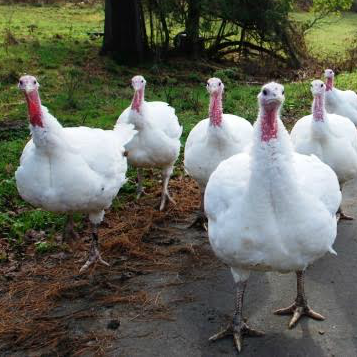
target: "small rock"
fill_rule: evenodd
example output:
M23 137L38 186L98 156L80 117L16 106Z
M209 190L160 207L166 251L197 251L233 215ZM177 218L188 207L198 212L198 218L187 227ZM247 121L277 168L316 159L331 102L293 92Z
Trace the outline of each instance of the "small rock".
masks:
M325 333L325 331L321 330L320 330L317 332L321 335L324 335Z
M112 320L107 324L107 328L113 330L114 330L118 329L120 325L120 321L118 320Z

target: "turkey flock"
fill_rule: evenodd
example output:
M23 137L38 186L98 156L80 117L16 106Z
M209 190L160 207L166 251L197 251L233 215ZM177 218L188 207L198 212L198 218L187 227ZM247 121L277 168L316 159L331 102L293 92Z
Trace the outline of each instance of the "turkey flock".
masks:
M262 336L262 332L251 328L243 317L243 299L250 271L296 272L297 281L297 297L290 306L277 310L276 314L292 314L288 328L294 327L302 315L318 320L324 320L323 316L309 306L304 289L304 275L307 267L328 252L336 254L333 248L339 219L352 219L341 210L341 189L346 182L357 176L357 94L352 91L342 91L334 87L334 72L328 68L325 72L326 83L316 79L310 84L313 98L312 113L298 120L289 135L280 117L280 112L285 99L284 87L274 81L263 86L258 96L259 113L253 126L245 119L236 115L223 113L222 104L224 85L219 78L210 78L207 83L207 90L210 96L209 117L199 122L188 135L184 150L184 166L187 174L196 181L201 191L201 208L195 222L208 231L209 242L216 256L231 268L236 290L235 311L231 325L209 338L211 342L231 334L237 351L241 352L243 336ZM130 106L121 113L112 131L86 127L63 127L41 102L39 94L39 83L35 77L27 75L20 77L18 87L25 94L32 137L23 150L19 166L15 174L18 191L21 197L32 205L49 211L68 214L68 219L63 234L63 239L76 236L72 216L76 212L87 214L91 225L91 246L87 259L79 270L84 271L97 262L109 266L100 253L97 228L125 181L128 164L137 168L137 197L143 193L142 170L146 168L159 168L162 173L162 191L159 209L163 210L168 203L176 204L169 192L168 184L180 152L182 128L173 108L164 102L147 102L144 98L146 82L143 76L135 76L132 80L134 95Z

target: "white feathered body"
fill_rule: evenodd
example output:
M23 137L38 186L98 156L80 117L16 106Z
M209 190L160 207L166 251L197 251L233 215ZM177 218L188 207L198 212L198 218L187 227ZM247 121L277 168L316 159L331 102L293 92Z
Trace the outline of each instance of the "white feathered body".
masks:
M331 167L336 173L341 184L355 177L357 173L357 132L356 128L350 120L344 117L334 114L326 114L325 121L315 121L312 115L305 116L297 122L291 132L291 137L295 150L302 154L314 154L325 163Z
M212 247L217 256L234 269L246 271L250 270L287 272L305 269L308 265L328 251L333 252L332 246L336 236L336 212L340 205L341 195L337 178L334 172L316 157L301 155L293 152L289 136L279 119L278 122L278 139L271 139L268 143L260 141L261 133L259 118L255 125L254 142L250 152L237 154L222 162L212 174L206 188L205 197L205 208L209 223L209 238Z
M209 178L212 173L217 167L220 162L244 150L251 141L253 130L252 125L246 120L237 116L229 114L223 114L221 126L211 126L209 118L200 121L191 131L187 139L185 147L184 162L186 172L198 183L201 189L205 188Z
M127 168L127 163L124 155L124 146L136 134L132 126L123 126L121 132L83 127L63 128L52 115L48 113L46 108L42 106L43 118L46 128L31 127L32 138L25 147L20 160L20 165L15 174L18 190L22 198L35 206L54 212L78 212L89 213L94 220L101 221L104 213L103 209L108 208L121 187L125 182L125 176Z
M357 94L351 90L343 91L336 88L332 88L331 90L326 91L325 97L326 103L325 102L327 112L332 114L336 114L345 117L349 119L357 126Z
M179 124L174 108L163 102L144 102L141 107L141 112L139 113L129 107L119 116L115 129L116 131L122 123L128 123L133 124L138 133L126 146L128 162L135 167L165 167L172 166L178 157L180 149L180 137L182 133L182 128Z

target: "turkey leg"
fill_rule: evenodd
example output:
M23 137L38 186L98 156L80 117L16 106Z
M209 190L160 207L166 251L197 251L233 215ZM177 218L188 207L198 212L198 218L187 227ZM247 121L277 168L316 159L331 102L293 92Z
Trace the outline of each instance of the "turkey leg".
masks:
M278 315L283 315L292 314L293 316L289 324L290 329L294 327L298 321L303 315L307 316L316 320L323 320L326 318L321 315L315 312L308 306L307 301L305 294L304 287L304 271L296 271L297 281L297 296L294 303L291 305L289 307L277 310L274 313Z
M167 199L173 204L176 205L176 203L170 195L168 191L168 185L170 178L171 175L173 171L173 169L174 168L171 167L163 169L162 174L163 183L162 186L162 190L160 206L160 211L162 211L165 207Z
M79 239L79 235L78 234L74 229L74 224L73 215L71 214L69 214L67 218L67 220L65 224L63 233L62 238L62 244L70 239Z
M243 302L244 294L247 283L247 280L244 281L240 281L236 283L236 301L235 312L232 323L228 325L228 327L222 331L210 337L208 341L215 341L224 337L232 335L234 340L234 343L238 353L242 350L242 346L243 336L258 337L265 335L263 332L250 328L247 324L242 316Z
M136 198L138 199L142 196L140 195L146 194L145 189L144 191L142 180L143 182L142 175L142 170L143 169L139 168L137 170L137 181L138 179L137 186L137 191L136 189L137 196Z
M92 223L91 222L92 232L92 241L89 256L85 264L81 267L80 272L80 273L86 270L97 261L102 264L106 266L110 266L107 262L103 260L99 251L98 242L98 238L97 225Z

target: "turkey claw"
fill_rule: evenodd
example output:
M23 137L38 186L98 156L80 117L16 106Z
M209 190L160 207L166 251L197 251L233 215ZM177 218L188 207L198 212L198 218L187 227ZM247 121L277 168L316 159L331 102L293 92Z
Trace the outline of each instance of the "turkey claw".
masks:
M238 326L233 324L229 324L227 328L212 336L209 339L210 342L216 341L219 339L232 335L236 349L237 349L238 353L241 352L242 348L243 336L254 337L260 337L264 335L264 333L260 331L251 328L244 322Z
M299 306L295 303L292 304L292 305L286 308L283 308L275 311L274 314L279 315L287 315L291 314L293 315L289 323L289 329L292 329L300 319L304 315L308 317L312 318L316 320L325 320L325 317L318 313L317 313L311 309L308 305L303 306Z
M93 247L95 248L92 248L90 253L88 259L85 264L81 267L80 272L81 273L85 271L91 266L95 263L98 262L106 266L110 266L111 265L104 260L103 260L98 249L99 248Z

